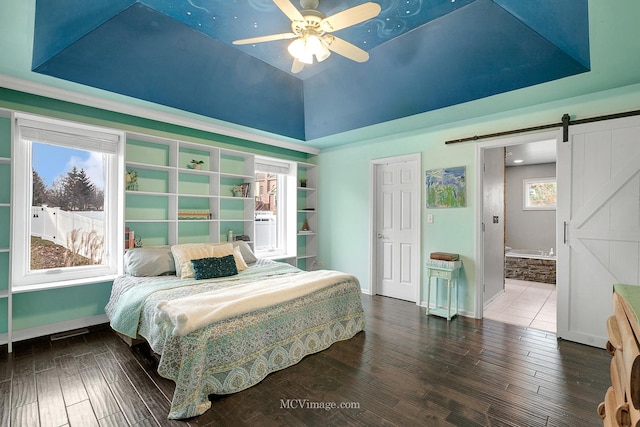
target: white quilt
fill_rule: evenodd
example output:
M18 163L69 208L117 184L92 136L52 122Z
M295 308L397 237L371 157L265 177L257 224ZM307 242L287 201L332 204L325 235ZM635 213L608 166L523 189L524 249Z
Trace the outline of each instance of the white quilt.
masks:
M170 301L162 301L157 304L154 321L158 323L165 321L171 322L174 327L172 332L174 336L184 336L193 331L219 320L256 310L294 299L309 294L343 279L348 280L351 275L329 270L319 270L297 275L288 275L284 277L277 277L186 297Z

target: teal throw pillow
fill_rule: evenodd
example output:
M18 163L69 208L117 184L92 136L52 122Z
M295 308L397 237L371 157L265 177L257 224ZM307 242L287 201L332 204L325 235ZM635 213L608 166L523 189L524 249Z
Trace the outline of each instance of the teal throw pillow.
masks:
M236 263L233 255L232 254L221 257L215 257L192 260L191 261L195 274L195 279L197 280L222 277L230 276L238 274Z

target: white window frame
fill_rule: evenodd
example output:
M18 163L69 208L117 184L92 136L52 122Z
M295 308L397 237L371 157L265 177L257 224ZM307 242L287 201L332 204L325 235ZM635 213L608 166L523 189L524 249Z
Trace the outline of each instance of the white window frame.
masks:
M276 224L277 234L276 238L277 246L274 250L256 250L256 255L265 258L281 259L295 257L297 249L296 243L296 222L297 218L296 211L297 200L296 187L296 163L267 157L255 157L254 178L256 173L272 173L281 175L278 179L276 201L278 208L278 214L276 218Z
M11 235L12 267L12 287L15 292L72 286L113 280L117 275L122 274L122 262L124 250L124 216L123 212L124 200L124 153L125 135L120 131L44 117L15 113L12 122L13 148L12 167L12 231ZM100 265L70 267L41 270L30 270L30 253L32 185L32 143L21 138L21 130L27 128L68 135L71 142L69 146L62 142L60 146L81 147L84 139L95 142L103 139L111 144L112 154L107 154L104 192L105 198L105 232L104 264Z
M532 184L551 183L557 183L557 177L545 177L543 178L527 178L523 179L523 210L556 210L557 205L551 205L535 206L530 204L529 193L529 188ZM557 190L557 184L556 186L556 192Z

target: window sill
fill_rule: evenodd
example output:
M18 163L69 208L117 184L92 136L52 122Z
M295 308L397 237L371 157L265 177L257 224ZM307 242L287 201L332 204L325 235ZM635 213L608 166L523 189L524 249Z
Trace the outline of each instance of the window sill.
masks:
M262 252L257 252L255 253L256 257L274 260L291 259L296 258L296 254L288 254L284 252L274 251L260 251Z
M108 282L112 282L118 275L107 275L105 276L100 276L88 278L72 280L68 280L50 283L44 283L24 285L17 285L11 288L11 292L12 294L33 292L56 289L101 283Z

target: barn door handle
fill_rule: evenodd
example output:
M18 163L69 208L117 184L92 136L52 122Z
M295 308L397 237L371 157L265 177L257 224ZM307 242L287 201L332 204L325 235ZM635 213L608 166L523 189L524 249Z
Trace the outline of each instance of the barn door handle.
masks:
M563 224L563 243L566 244L567 244L567 225L568 225L566 221L564 221Z

